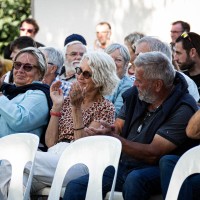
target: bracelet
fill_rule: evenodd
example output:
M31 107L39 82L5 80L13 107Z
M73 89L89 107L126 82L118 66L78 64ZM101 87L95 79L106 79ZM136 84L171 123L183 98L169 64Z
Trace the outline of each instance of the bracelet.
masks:
M72 129L75 131L76 131L84 129L85 127L83 125L83 127L75 129L75 128Z
M51 109L50 112L51 117L52 116L61 117L61 112L53 112Z

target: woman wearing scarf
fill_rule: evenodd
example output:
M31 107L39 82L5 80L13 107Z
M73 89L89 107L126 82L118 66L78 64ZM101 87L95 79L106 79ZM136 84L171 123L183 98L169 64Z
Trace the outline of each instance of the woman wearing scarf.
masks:
M29 132L38 135L40 138L44 131L49 119L49 109L51 102L49 94L49 86L40 83L45 73L46 69L46 61L44 56L37 48L29 47L23 49L18 53L14 59L13 65L14 73L14 84L5 84L0 83L1 88L0 101L0 122L1 126L0 137L20 132Z

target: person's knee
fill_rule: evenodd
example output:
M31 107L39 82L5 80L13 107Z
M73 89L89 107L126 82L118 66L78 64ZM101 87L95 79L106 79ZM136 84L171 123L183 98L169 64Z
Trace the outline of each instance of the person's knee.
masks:
M165 156L164 156L160 159L159 164L160 171L161 177L162 178L167 176L171 176L175 166L179 158L179 156L173 155L167 155Z
M134 200L141 199L146 199L150 198L151 194L156 194L161 192L160 185L160 175L159 168L156 166L152 167L149 167L136 170L134 170L130 173L129 173L127 177L124 185L123 190L124 199L136 199Z
M163 198L165 198L168 188L171 177L175 166L179 158L178 156L174 155L168 155L164 156L160 159L159 164L160 171L161 185Z
M123 189L123 198L127 200L136 199L143 199L148 195L146 191L147 187L146 186L146 182L144 174L139 170L135 170L129 174L128 175L124 184Z
M81 177L78 179L76 179L69 182L66 187L65 193L63 199L64 200L84 200L86 195L87 188L87 184L88 178L87 181L85 177Z
M137 170L135 170L134 173L130 173L127 177L124 185L127 186L131 187L132 185L139 184L143 178L141 173Z
M164 156L160 159L159 164L159 166L161 170L164 169L169 169L169 167L171 168L175 166L179 158L178 156L174 155L168 155Z

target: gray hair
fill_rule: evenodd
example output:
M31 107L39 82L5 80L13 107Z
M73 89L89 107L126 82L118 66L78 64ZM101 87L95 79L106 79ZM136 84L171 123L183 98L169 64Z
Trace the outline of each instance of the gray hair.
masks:
M128 64L130 60L130 54L128 48L124 45L117 43L113 43L109 45L105 50L106 53L110 54L114 52L115 50L119 49L120 53L124 60L126 64Z
M146 36L142 38L137 41L136 40L135 46L136 46L142 43L146 43L149 47L149 50L152 51L156 51L161 52L167 56L172 63L172 52L170 46L166 43L165 43L158 39L154 37L148 36Z
M74 44L81 44L84 48L85 46L85 50L86 50L86 46L81 42L77 40L70 42L64 46L64 53L66 53L68 47Z
M110 95L114 91L117 86L119 82L119 79L116 72L116 66L112 57L107 54L108 53L97 51L89 51L83 55L81 62L85 59L86 59L89 61L87 62L92 72L92 79L96 86L100 88L100 91L103 96L106 95Z
M134 45L136 41L137 41L145 36L143 33L138 32L135 32L131 33L124 38L124 41L129 43L133 49L135 49L135 45Z
M24 48L19 51L16 55L14 59L15 62L16 60L19 56L20 55L24 53L28 53L32 55L36 58L38 63L39 69L40 72L42 77L40 78L42 79L47 69L47 64L46 59L44 55L38 48L32 47L26 47L28 48Z
M167 57L166 55L160 52L157 52L156 51L152 52L140 53L136 58L134 62L135 66L143 68L144 72L144 78L151 80L159 79L163 80L165 87L168 88L173 85L173 83L175 76L175 71L173 66L171 62Z
M63 53L59 50L55 48L51 47L39 47L39 51L40 50L45 53L47 54L48 58L48 63L52 63L57 66L56 74L60 74L62 67L64 63L64 60Z

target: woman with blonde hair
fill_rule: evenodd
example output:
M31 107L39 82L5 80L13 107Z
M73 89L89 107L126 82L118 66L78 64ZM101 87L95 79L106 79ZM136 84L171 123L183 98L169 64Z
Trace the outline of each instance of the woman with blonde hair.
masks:
M50 89L50 93L53 103L53 105L50 113L51 117L46 133L46 145L49 147L48 152L37 152L36 156L32 192L37 191L46 186L51 185L57 164L58 160L64 149L77 139L88 136L83 128L88 127L100 128L100 120L103 120L112 125L115 119L115 110L112 103L104 98L104 96L113 92L118 83L119 79L116 73L116 67L112 58L104 52L94 52L89 52L84 54L79 67L76 67L76 75L77 81L72 84L71 89L67 98L63 98L62 90L59 88L61 83L60 81L53 83ZM86 167L79 165L66 176L63 186L65 186L71 180L88 173ZM25 172L29 172L28 167Z

